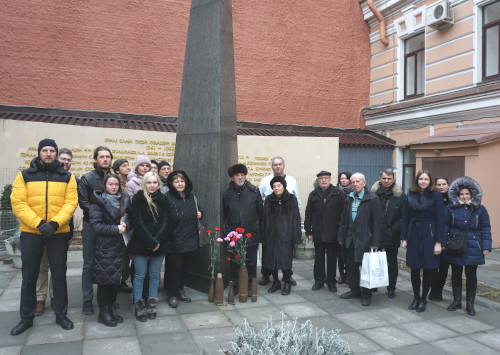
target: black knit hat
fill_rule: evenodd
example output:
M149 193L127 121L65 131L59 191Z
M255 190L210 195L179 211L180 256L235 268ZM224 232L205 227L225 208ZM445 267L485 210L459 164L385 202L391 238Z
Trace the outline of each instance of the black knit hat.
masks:
M166 161L161 161L157 164L158 170L159 171L160 171L162 167L166 166L170 166L170 164Z
M228 169L228 173L229 177L231 177L236 174L242 173L245 175L249 174L248 173L248 170L246 166L243 164L235 164Z
M272 189L273 188L273 184L277 182L281 183L285 189L287 186L287 184L285 178L281 176L276 176L270 181L270 185Z
M116 159L112 166L112 170L117 174L118 174L119 169L122 164L128 162L128 160L124 159Z
M158 162L155 160L151 160L151 164L154 164L158 166Z
M56 143L53 139L52 139L47 138L40 141L38 147L38 155L39 155L42 148L48 146L52 147L56 150L56 154L58 154L58 147Z

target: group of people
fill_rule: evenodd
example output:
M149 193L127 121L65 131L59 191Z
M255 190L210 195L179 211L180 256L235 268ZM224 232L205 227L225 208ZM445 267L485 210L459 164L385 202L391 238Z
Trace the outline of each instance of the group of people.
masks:
M138 155L132 172L128 160L118 159L112 164L113 155L109 148L101 146L94 150L94 168L78 181L70 172L72 153L67 148L59 151L54 139L45 139L39 142L37 157L33 159L29 168L19 173L14 182L11 198L14 213L21 221L22 280L20 311L21 321L10 332L16 336L32 326L35 315L43 313L48 282L42 276L47 258L53 280L53 307L57 323L64 329L73 329L73 323L67 317L66 258L72 231L72 216L78 203L83 211L82 241L84 262L82 276L83 314L93 314L93 285L97 283L98 322L111 327L123 322L116 299L119 290L133 292L136 319L143 322L156 318L161 269L165 259L165 284L169 307L176 308L179 301L191 302L183 287L194 251L198 248L198 222L203 215L186 171L172 171L168 161L155 162L142 155ZM484 264L484 257L491 249L491 236L488 214L481 202L481 188L472 178L464 177L455 180L448 191L448 181L444 178L434 179L428 170L419 171L408 194L404 194L391 168L381 172L380 179L369 189L363 174L343 172L338 175L338 185L333 186L330 172L323 170L317 174L317 185L309 195L305 212L304 228L306 237L313 240L315 246L314 291L326 286L332 293L337 291L336 283L347 282L350 290L339 297L344 299L360 298L363 306L370 305L372 290L360 286L360 268L364 253L372 249L386 250L389 272L388 297L394 298L398 271L397 256L399 245L407 249L407 264L411 269L411 277L415 298L409 308L425 312L427 295L432 285L430 299L442 300L442 288L451 263L454 300L448 310L461 308L461 281L463 265L467 279L467 313L474 316L474 298L477 285L477 265ZM256 276L258 245L262 242L262 264L260 285L272 284L268 291L288 295L295 284L292 268L294 246L302 243L301 207L296 179L284 173L285 161L281 156L271 159L272 174L264 177L258 188L245 179L249 170L242 164L236 164L227 169L231 181L223 196L224 234L239 227L252 234L247 247L247 264L250 284ZM463 255L446 254L447 237L457 235L467 231L467 249ZM238 265L231 261L230 270L237 291ZM124 282L131 276L132 289ZM282 270L282 286L277 273ZM336 279L337 260L340 277ZM424 270L421 282L420 269Z

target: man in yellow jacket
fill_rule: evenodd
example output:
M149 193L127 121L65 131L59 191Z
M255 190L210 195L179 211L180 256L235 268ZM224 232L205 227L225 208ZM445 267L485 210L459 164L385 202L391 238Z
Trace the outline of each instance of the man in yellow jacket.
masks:
M73 323L66 317L68 301L66 278L66 265L68 245L69 222L76 208L78 201L77 186L75 177L64 169L62 165L56 159L58 151L56 142L51 139L42 139L38 147L38 156L32 160L29 168L19 173L14 181L11 199L13 212L20 221L22 264L23 262L20 310L21 322L11 330L11 335L17 335L22 333L33 325L34 314L36 309L36 284L44 247L46 247L53 281L54 295L54 312L56 316L56 322L64 329L68 330L73 328Z

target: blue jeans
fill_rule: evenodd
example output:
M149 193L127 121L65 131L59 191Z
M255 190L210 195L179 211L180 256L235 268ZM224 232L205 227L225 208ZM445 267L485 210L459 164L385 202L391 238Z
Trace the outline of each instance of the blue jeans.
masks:
M163 264L164 255L152 257L137 255L133 255L132 257L135 269L135 273L133 283L134 302L139 301L142 297L143 285L147 270L148 264L149 261L149 298L157 297L157 294L160 281L160 277L162 262Z

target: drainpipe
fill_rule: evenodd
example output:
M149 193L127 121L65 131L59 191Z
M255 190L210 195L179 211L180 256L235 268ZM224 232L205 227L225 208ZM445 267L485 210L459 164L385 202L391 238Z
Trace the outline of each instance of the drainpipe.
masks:
M374 5L373 0L367 0L367 4L369 8L377 19L379 20L380 26L380 41L387 47L389 43L386 38L386 30L384 18Z

